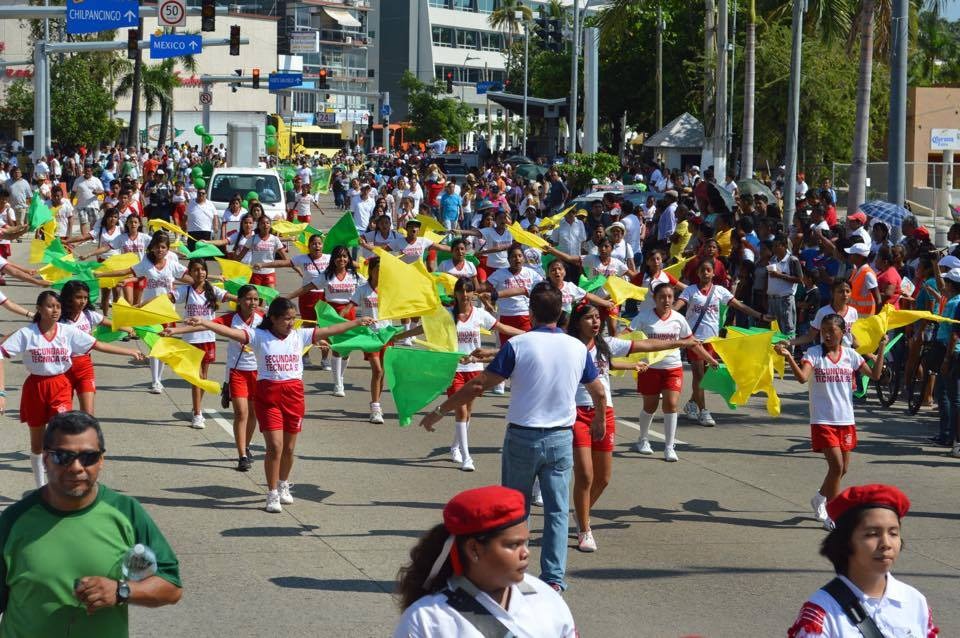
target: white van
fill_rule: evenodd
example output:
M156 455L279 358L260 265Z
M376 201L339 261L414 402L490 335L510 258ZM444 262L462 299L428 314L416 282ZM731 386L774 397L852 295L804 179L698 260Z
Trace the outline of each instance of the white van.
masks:
M244 200L250 191L256 192L266 215L274 221L286 218L286 209L285 194L282 182L277 172L272 169L223 167L214 169L208 184L208 198L220 213L224 212L234 195L239 195Z

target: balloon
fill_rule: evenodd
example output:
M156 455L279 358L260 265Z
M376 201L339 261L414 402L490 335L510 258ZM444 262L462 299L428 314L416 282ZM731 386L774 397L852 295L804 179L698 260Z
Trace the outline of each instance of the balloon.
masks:
M194 166L191 171L191 176L195 178L201 177L203 173L201 167L199 166Z
M194 133L198 135L198 136L202 136L206 135L206 131L205 127L201 124L199 124L194 127Z
M209 145L213 143L213 138L212 136L208 134L204 134L203 136L202 134L202 140L204 145Z
M268 137L271 136L275 136L275 135L277 131L276 127L272 125L267 125L265 128L265 132Z
M275 147L276 145L276 141L275 137L271 136L269 136L265 138L265 146L268 148Z
M201 189L206 187L206 183L204 179L199 177L198 177L193 180L194 185L197 189Z
M283 170L283 176L285 181L291 181L296 174L296 172L293 168L287 167Z
M286 191L290 191L294 190L294 185L292 181L288 180L284 182L284 187Z
M246 195L245 199L248 201L253 200L259 200L259 194L255 191L249 191Z

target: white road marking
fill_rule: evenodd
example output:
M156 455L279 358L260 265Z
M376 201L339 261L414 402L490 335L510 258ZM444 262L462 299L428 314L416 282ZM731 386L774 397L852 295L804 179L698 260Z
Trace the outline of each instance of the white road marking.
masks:
M234 435L232 421L228 421L223 418L217 410L209 409L203 410L232 438Z
M621 419L616 419L617 423L633 429L640 432L640 427L634 423ZM648 434L652 437L662 441L665 440L664 435L651 429ZM677 444L685 445L689 443L678 439L676 439L675 442Z

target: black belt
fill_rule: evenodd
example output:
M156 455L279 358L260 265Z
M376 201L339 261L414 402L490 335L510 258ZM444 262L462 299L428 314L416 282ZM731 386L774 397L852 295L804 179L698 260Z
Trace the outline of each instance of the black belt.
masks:
M515 429L529 431L534 431L549 432L565 430L572 430L573 426L561 426L545 428L540 427L526 426L513 423L508 423L508 429Z

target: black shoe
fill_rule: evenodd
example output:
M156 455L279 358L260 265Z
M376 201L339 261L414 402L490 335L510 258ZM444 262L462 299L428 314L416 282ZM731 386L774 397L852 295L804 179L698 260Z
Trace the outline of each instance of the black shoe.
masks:
M237 471L242 472L246 472L250 470L252 464L250 460L247 456L241 456L238 461Z
M952 442L938 435L937 436L933 436L926 438L929 442L935 445L943 447L952 447Z
M250 464L252 464L255 460L253 452L251 448L247 448L246 452L246 456Z

